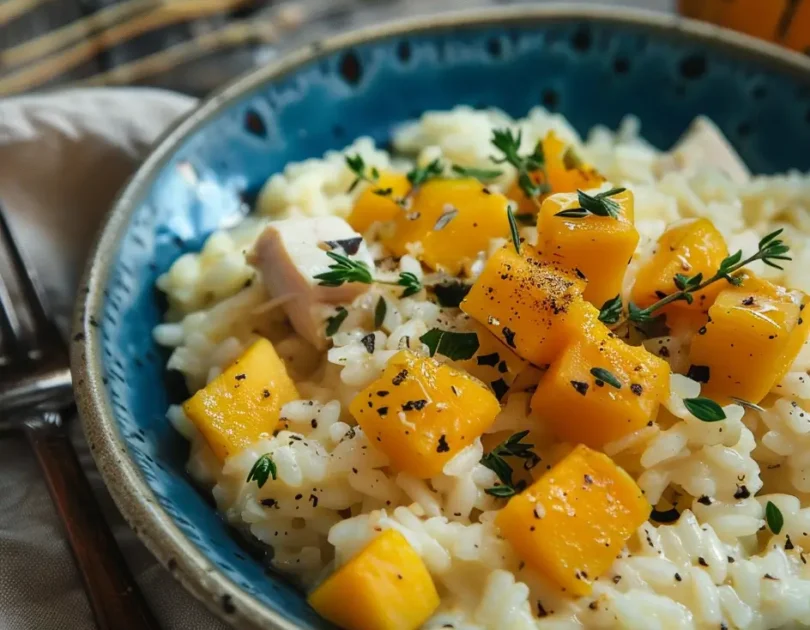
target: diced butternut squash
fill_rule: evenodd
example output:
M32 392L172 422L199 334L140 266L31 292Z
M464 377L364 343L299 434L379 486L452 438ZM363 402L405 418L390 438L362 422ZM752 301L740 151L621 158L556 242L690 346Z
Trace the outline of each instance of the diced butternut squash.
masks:
M724 258L728 256L727 246L722 236L708 219L684 219L670 226L659 238L653 255L639 270L632 292L632 301L641 308L649 306L665 296L678 290L674 282L675 274L682 274L690 277L702 272L704 280L714 275ZM694 300L691 305L684 301L673 302L660 311L668 315L678 311L689 310L705 314L723 287L723 283L714 283L700 291L693 293Z
M309 595L308 602L321 616L346 630L418 630L438 607L440 600L432 579L423 561L401 533L390 528L376 536L368 545L330 576Z
M703 382L702 393L725 404L731 396L758 404L789 369L807 338L810 327L810 319L802 316L809 297L798 291L790 291L755 277L751 272L745 272L741 286L731 286L725 283L718 283L726 287L719 295L709 311L709 320L693 339L690 353L691 375Z
M394 220L398 213L404 211L396 201L401 199L409 192L411 185L405 174L393 172L383 172L375 184L367 186L357 199L347 220L353 229L362 234L375 222L386 222Z
M594 580L608 570L630 536L649 516L651 508L633 479L604 454L596 452L580 444L531 486L515 497L499 512L496 521L501 533L513 546L521 559L574 596L589 595Z
M426 182L417 192L409 209L396 214L390 233L384 236L383 242L394 254L401 256L411 251L423 262L434 270L443 270L453 275L458 274L468 262L472 261L482 252L486 251L492 238L500 237L507 238L510 233L507 211L509 201L504 195L491 191L476 179L437 179Z
M453 362L456 367L469 373L488 385L498 399L502 400L515 380L528 366L527 362L497 338L485 326L473 321L470 328L478 335L479 347L474 356L466 360Z
M262 338L253 343L234 363L202 389L196 392L183 406L185 413L201 433L217 457L223 461L258 440L271 434L278 423L281 408L284 404L300 398L295 385L287 373L283 360L278 356L270 341Z
M500 409L498 400L481 382L465 373L429 358L421 357L409 351L401 351L390 359L380 378L355 396L350 406L350 411L371 442L386 454L395 468L420 478L430 478L440 473L446 462L481 435L493 422Z
M575 192L578 188L583 190L600 187L605 180L594 168L580 159L573 147L562 141L553 131L549 131L542 141L543 151L545 159L545 174L541 171L530 174L535 183L547 182L550 188L549 192L538 197L538 202L542 201L547 195L565 192ZM537 207L533 201L526 196L516 181L507 193L508 197L518 202L519 213L537 213Z
M584 444L599 450L607 443L621 438L646 426L656 414L659 405L669 394L669 365L642 347L629 346L597 320L598 311L588 304L591 309L588 324L582 327L579 338L569 344L540 380L531 402L532 415L548 426L561 440ZM611 383L611 378L599 378L602 369L616 380Z
M562 349L573 331L581 322L576 305L584 303L581 297L586 282L570 270L541 256L527 244L522 245L519 255L510 243L492 255L461 305L462 310L483 325L520 356L537 365L549 364Z
M632 192L624 191L608 198L619 205L619 214L617 218L599 216L592 214L579 218L573 218L557 216L560 212L580 208L577 193L563 193L550 196L544 201L538 219L538 248L544 255L569 267L579 270L587 279L584 298L599 307L620 293L626 269L639 241L639 235L634 226L634 198Z

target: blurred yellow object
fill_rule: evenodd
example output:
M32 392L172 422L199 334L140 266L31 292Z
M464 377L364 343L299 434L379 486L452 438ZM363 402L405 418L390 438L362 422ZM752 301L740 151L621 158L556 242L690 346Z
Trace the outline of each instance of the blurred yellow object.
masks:
M687 16L722 26L769 41L778 43L801 52L810 52L810 0L679 0L680 12Z

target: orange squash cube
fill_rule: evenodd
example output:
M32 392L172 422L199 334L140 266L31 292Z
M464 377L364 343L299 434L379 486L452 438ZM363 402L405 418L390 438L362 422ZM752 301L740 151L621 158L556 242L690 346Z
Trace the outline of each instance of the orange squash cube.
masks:
M403 198L411 190L411 184L405 174L393 172L385 172L380 174L376 184L367 186L357 199L347 220L354 230L363 235L374 222L386 222L394 220L397 215L404 211L396 201Z
M592 166L581 161L572 147L561 140L553 131L549 131L542 141L543 151L545 159L545 176L541 171L530 174L535 183L547 182L550 188L549 192L538 197L538 203L543 201L550 194L569 192L574 192L578 189L586 190L600 187L605 180ZM518 203L519 213L537 214L537 207L533 201L526 196L516 181L507 192L507 196Z
M422 357L404 349L391 358L379 379L357 394L350 405L350 411L371 442L388 456L394 468L420 478L430 478L440 473L446 463L489 428L500 410L498 400L481 382L465 373L431 358Z
M703 382L702 393L724 403L734 397L758 404L787 372L807 339L810 328L810 318L803 317L803 310L809 298L799 291L789 291L745 272L741 286L726 285L709 311L709 320L693 339L690 353L691 375Z
M582 443L597 449L644 427L655 417L659 404L669 396L669 365L662 359L652 354L643 347L629 346L597 320L598 311L591 306L590 322L581 329L579 339L571 342L541 378L531 401L532 414L552 429L559 439L574 443ZM617 380L614 384L598 377L599 370L605 370Z
M631 477L608 457L580 444L531 486L511 499L495 518L501 533L513 546L521 559L573 595L582 596L591 593L593 580L608 570L631 535L649 516L651 509L641 491Z
M519 255L510 243L491 256L477 280L460 306L462 310L483 325L517 354L530 362L540 366L550 363L562 349L573 331L581 322L582 293L585 288L585 281L570 270L541 256L530 246L523 244Z
M276 428L282 406L300 397L295 385L287 373L283 360L279 357L270 341L262 338L255 342L229 367L202 389L196 392L183 406L185 413L202 434L217 457L222 461L264 437L268 437Z
M577 193L563 193L550 196L543 202L538 218L538 248L546 256L578 270L587 278L587 285L582 296L598 307L619 294L627 267L639 241L639 235L634 226L634 198L632 192L626 191L609 197L619 205L619 214L617 218L599 216L591 214L581 218L570 218L557 216L559 212L580 208Z
M685 219L672 225L659 237L652 257L640 268L632 290L632 299L635 304L643 308L651 305L663 297L678 290L674 282L676 274L691 276L702 273L705 279L711 277L717 270L721 263L729 254L724 238L708 219L698 219ZM723 283L713 283L704 289L693 294L694 300L691 305L684 301L675 302L662 309L663 313L668 314L686 310L705 314L723 287Z
M308 602L322 617L347 630L418 630L439 606L440 600L432 579L423 561L400 532L390 529L381 533L362 550L330 576L308 596Z
M507 210L509 202L505 196L491 191L478 180L470 179L436 179L428 181L417 192L409 209L396 215L390 233L383 236L383 244L396 255L401 256L413 251L421 261L434 270L443 270L453 275L458 274L468 262L475 260L479 253L488 250L491 239L498 237L507 238L510 232Z

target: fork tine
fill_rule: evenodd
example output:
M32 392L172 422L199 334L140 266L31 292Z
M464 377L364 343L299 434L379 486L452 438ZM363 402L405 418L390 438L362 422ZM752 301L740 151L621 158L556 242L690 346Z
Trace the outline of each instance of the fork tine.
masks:
M3 267L9 271L0 278L0 304L7 324L17 344L27 351L29 358L37 358L38 350L42 344L52 342L55 329L51 320L48 316L44 296L33 266L18 245L11 228L5 209L0 204L0 256L5 258Z

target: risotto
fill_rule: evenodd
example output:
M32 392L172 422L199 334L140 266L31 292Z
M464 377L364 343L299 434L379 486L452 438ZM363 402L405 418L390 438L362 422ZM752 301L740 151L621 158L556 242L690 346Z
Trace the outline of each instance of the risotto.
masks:
M810 179L798 173L754 178L712 122L698 118L673 149L663 153L642 140L637 120L629 116L615 133L597 126L583 140L563 117L536 108L517 121L499 111L463 108L431 113L395 131L391 155L363 137L344 150L288 166L265 183L253 214L239 225L210 235L200 253L183 254L157 282L171 307L153 336L172 351L167 368L183 373L192 397L168 411L168 419L191 444L188 472L213 498L230 525L270 549L274 567L299 582L320 615L349 630L589 628L793 628L810 625L810 572L802 549L810 544L810 321L802 317L810 287Z

